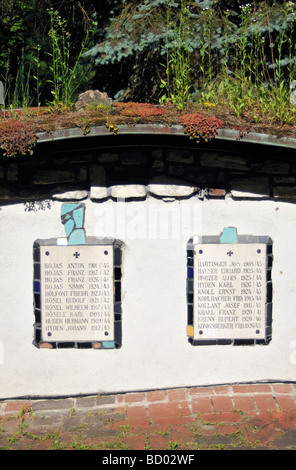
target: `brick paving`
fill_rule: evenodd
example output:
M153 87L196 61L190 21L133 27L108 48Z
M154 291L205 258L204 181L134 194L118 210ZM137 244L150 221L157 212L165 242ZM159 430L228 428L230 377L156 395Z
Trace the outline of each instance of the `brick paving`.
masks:
M25 450L58 450L87 449L123 451L146 450L169 450L188 451L224 449L231 450L245 449L296 450L296 383L257 383L171 389L119 394L71 397L55 399L38 399L8 400L0 401L0 449Z

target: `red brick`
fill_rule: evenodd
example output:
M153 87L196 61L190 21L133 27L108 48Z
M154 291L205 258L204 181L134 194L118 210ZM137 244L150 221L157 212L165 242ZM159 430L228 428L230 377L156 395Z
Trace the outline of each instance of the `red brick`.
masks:
M124 406L119 406L115 408L114 409L114 413L117 414L122 414L126 413L126 407Z
M274 384L273 386L273 390L277 393L281 394L282 393L292 393L294 391L290 384Z
M125 398L124 395L117 395L116 399L117 397L117 402L120 403L124 403Z
M128 407L127 412L127 418L129 423L134 425L149 426L149 420L147 414L146 408L143 406L134 406L132 407Z
M212 387L194 387L189 390L189 395L192 396L203 395L212 396L214 393Z
M212 397L213 407L215 411L218 411L226 412L228 411L232 411L234 407L232 402L231 397L227 396L214 396Z
M218 197L225 196L226 192L224 189L213 188L209 188L208 191L208 196L214 196Z
M180 403L176 402L170 402L172 403L168 403L150 404L148 406L148 410L149 416L153 418L161 416L161 417L182 416L190 415L191 413L187 402Z
M215 393L221 395L221 394L224 395L228 395L229 393L229 386L216 386L214 387L213 388Z
M208 413L213 411L212 403L210 397L193 397L192 400L192 409L193 413Z
M241 421L243 419L239 413L233 412L215 412L217 413L203 414L201 418L203 422L209 422L213 423L217 422L221 423L223 422L228 423L232 423Z
M132 407L128 407L127 410L127 416L130 417L147 417L147 412L145 407L143 406L134 406Z
M294 428L296 425L296 413L295 411L291 411L287 412L288 411L284 411L280 413L278 413L277 418L277 423L281 429L287 429Z
M258 410L261 411L276 410L277 408L276 402L275 401L272 395L268 394L270 395L255 395L255 397L254 397Z
M249 396L244 396L238 395L240 396L235 396L233 397L234 403L235 408L240 411L253 411L255 410L255 406L254 402L253 397Z
M296 410L296 405L295 400L291 397L283 395L277 395L276 398L278 404L281 410Z
M166 395L165 391L152 391L147 393L147 401L150 402L160 401L164 401L166 397Z
M144 401L145 397L144 393L132 393L125 395L125 402L128 403L132 403Z
M27 411L31 406L31 402L29 401L15 401L17 402L11 401L13 402L7 402L5 409L5 413L18 413L23 409Z
M271 386L268 384L245 384L241 385L233 385L232 388L235 394L236 393L246 393L250 394L263 393L267 393L272 391Z
M170 389L172 390L168 390L168 400L171 402L180 402L185 401L187 400L187 396L186 391L185 389Z

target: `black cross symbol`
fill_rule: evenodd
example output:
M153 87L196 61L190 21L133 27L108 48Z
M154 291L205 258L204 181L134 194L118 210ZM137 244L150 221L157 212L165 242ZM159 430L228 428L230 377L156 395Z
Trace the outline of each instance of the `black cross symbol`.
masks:
M76 251L73 255L76 259L81 255Z
M227 252L227 255L231 257L233 254L234 253L230 250L231 251Z

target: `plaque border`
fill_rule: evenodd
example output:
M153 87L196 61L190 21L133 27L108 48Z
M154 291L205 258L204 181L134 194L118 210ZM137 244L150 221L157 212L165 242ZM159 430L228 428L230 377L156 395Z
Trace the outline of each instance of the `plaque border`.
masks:
M51 342L42 338L41 311L41 280L40 249L41 246L75 246L69 245L66 238L37 239L33 244L33 295L34 317L35 321L33 327L34 331L33 338L33 345L38 348L59 349L65 348L106 350L107 349L119 349L122 345L122 288L121 284L122 278L122 257L124 244L120 240L108 238L86 237L86 242L81 246L89 246L93 245L104 246L113 246L113 290L114 294L113 299L114 341L57 341Z
M194 249L197 244L221 244L221 235L218 236L193 236L187 243L186 249L187 251L187 287L186 291L187 307L187 332L188 342L193 346L226 345L240 346L253 345L268 345L272 338L272 276L273 250L273 240L268 236L237 235L237 244L258 244L256 243L266 244L266 283L265 332L265 339L257 339L253 338L247 339L235 339L231 338L219 339L198 339L194 338Z

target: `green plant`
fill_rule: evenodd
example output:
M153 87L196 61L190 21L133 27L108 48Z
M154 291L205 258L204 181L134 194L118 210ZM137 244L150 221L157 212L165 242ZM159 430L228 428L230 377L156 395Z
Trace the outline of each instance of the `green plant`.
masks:
M179 118L179 123L184 126L185 132L189 137L189 138L198 141L203 140L207 142L215 137L219 129L224 127L223 122L219 119L212 117L205 116L199 113L184 113Z
M18 155L33 154L33 149L36 144L36 134L29 124L25 122L21 122L15 119L11 120L7 119L7 120L0 121L0 146L4 152L4 156L10 157L14 157Z
M80 85L85 81L89 69L85 70L80 63L80 59L87 46L89 40L89 36L92 29L88 28L79 51L74 60L72 58L71 38L67 26L67 21L61 17L57 11L50 9L48 11L51 23L49 34L52 51L48 54L51 59L50 69L52 77L49 81L52 86L51 92L55 103L61 102L67 105L71 102Z
M40 71L41 64L40 61L40 54L41 46L39 45L36 46L37 56L33 58L36 65L36 75L33 77L36 83L36 88L37 104L38 108L41 104L41 90Z
M171 102L176 104L177 108L182 110L190 98L191 83L190 74L191 70L190 65L190 59L189 48L190 42L189 31L189 9L185 1L181 0L179 14L171 18L172 1L170 0L167 6L166 29L166 63L162 64L165 68L165 78L161 79L161 83L160 87L166 90L159 102Z
M52 443L50 447L50 450L64 450L66 446L66 444L62 442L60 434L57 430L56 432L51 433L46 436L47 438L52 440Z
M169 446L168 444L167 450L177 450L179 447L181 443L177 441L169 441Z
M116 126L117 125L111 122L109 117L107 117L106 120L105 125L109 131L115 135L116 135L118 131L118 127Z

